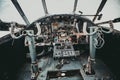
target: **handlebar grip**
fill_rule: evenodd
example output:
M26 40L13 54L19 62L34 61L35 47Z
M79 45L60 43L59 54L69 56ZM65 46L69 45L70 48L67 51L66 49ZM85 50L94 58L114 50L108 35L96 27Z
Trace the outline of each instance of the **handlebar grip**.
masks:
M113 24L114 23L120 22L120 18L117 18L113 20Z
M16 23L14 22L12 23L11 24L10 34L13 39L18 39L22 37L23 35L22 34L18 36L16 36L14 30L16 26Z

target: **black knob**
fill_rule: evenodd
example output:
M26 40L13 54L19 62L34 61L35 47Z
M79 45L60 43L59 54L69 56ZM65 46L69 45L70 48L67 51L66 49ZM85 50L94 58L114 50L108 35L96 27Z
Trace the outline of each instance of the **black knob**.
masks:
M120 22L120 18L117 18L112 21L115 23Z

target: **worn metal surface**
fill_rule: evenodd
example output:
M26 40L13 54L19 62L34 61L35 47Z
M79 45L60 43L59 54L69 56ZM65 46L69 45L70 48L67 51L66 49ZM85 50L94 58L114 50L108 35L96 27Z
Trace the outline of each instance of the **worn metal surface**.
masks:
M39 68L41 68L41 72L38 77L37 80L47 80L47 78L49 75L47 75L49 71L64 71L75 70L79 70L80 74L79 76L62 77L61 77L49 79L48 80L57 80L55 79L60 80L95 80L93 79L100 80L98 79L102 80L103 79L108 80L112 80L112 76L113 77L111 73L104 63L101 61L97 59L96 58L96 62L93 67L93 68L95 72L95 75L88 75L84 72L83 67L83 65L87 63L87 56L81 56L77 58L70 58L65 60L69 61L69 63L68 64L64 64L60 69L57 69L56 66L57 65L59 61L58 59L56 60L55 60L52 58L47 56L45 57L44 57L40 59L39 60ZM18 80L28 80L30 79L29 75L30 77L30 66L29 68L30 64L29 66L28 64L24 66L20 73L19 78Z
M95 43L94 39L96 36L96 34L92 35L90 35L89 39L90 37L89 45L90 43L89 49L90 47L90 56L91 60L95 60L96 47L95 49L94 44ZM90 28L90 31L91 33L94 32L94 28Z

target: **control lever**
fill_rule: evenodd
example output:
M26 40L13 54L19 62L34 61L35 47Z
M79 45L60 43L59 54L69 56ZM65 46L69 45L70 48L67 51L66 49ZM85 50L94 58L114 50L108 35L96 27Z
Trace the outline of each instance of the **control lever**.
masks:
M118 18L116 18L112 20L102 22L98 23L95 24L98 25L99 25L111 23L109 22L112 21L114 23L120 22L120 17Z
M81 11L78 12L81 14L83 14L83 12Z

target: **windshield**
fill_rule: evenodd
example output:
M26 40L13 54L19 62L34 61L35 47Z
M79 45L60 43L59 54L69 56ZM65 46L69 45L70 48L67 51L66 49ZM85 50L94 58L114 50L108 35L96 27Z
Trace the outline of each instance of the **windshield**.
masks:
M25 14L30 22L31 23L35 20L41 17L45 16L44 10L42 4L41 0L18 0L19 3ZM25 24L23 20L14 6L11 1L12 0L0 0L0 19L3 21L10 22L14 21L22 24ZM76 0L46 0L47 7L49 15L54 14L72 13L74 5L74 1ZM103 18L100 20L103 21L113 19L119 17L120 17L120 10L119 12L120 8L120 1L118 0L108 0L107 3L102 11L103 15ZM91 15L95 14L98 7L101 1L102 0L78 0L77 6L76 13L80 14L79 11L81 11L84 13L82 14L88 15L93 14ZM120 23L116 23L118 24L115 24L115 29L116 29L120 30ZM91 19L94 17L88 17ZM98 22L97 20L96 22Z

